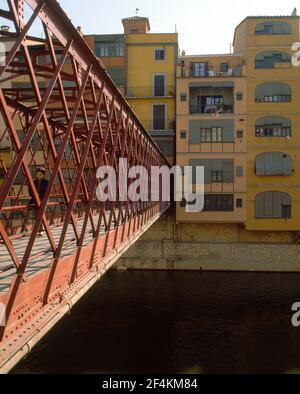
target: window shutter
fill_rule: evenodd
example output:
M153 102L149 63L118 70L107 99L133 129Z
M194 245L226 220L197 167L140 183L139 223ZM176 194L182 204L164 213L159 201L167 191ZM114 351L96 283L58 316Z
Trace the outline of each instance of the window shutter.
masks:
M291 207L292 205L292 200L289 194L280 192L267 192L259 194L256 198L256 218L273 219L290 218ZM284 206L286 208L284 211Z
M292 176L292 160L290 156L284 153L280 152L267 152L257 156L256 161L256 176Z
M200 126L199 122L191 121L189 127L189 142L191 145L200 144L201 142Z
M226 183L234 183L234 161L232 160L223 160L222 167L223 165L223 182Z

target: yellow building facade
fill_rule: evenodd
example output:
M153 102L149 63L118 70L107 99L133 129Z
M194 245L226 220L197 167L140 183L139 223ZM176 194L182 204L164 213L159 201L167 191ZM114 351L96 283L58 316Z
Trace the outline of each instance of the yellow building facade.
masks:
M247 68L247 161L248 165L247 176L247 216L246 229L251 230L300 231L300 136L298 132L300 125L300 68L293 66L292 57L295 53L292 49L293 44L299 41L299 18L296 14L288 17L248 17L236 28L234 43L234 51L243 53Z
M127 86L125 95L137 115L156 142L171 164L174 160L175 114L175 104L176 88L175 79L176 67L178 59L178 34L153 34L147 33L143 34L141 33L126 34L126 52ZM135 17L123 20L125 31L130 32L129 26L135 23ZM146 19L143 23L148 24Z
M148 18L136 16L123 19L124 35L97 35L85 37L90 46L106 67L107 71L124 95L143 124L145 128L153 138L169 161L173 164L175 149L174 145L175 135L175 122L176 118L175 109L176 83L175 84L176 67L178 60L178 33L150 33L150 23Z
M184 203L177 205L176 218L178 223L234 223L242 229L254 234L262 234L264 239L268 238L266 232L272 233L277 240L286 239L286 234L298 240L300 228L300 136L298 132L300 124L300 68L293 66L293 44L299 41L299 17L294 13L289 17L247 17L235 30L233 54L223 55L180 56L177 71L177 105L176 160L179 165L205 165L205 178L206 202L204 211L197 214L190 214L186 212Z

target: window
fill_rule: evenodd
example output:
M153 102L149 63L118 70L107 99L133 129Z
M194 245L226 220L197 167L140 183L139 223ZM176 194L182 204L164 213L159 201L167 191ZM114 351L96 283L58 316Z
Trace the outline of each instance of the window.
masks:
M241 166L237 166L236 169L236 177L243 177L243 171L244 173L243 168L242 166Z
M237 130L237 139L243 139L244 135L244 131L242 130Z
M283 130L282 129L280 125L277 125L275 124L271 126L267 126L263 129L257 129L257 132L258 136L261 132L265 133L266 136L272 136L276 137L281 135Z
M289 194L281 192L265 192L256 196L255 205L256 203L256 219L290 219L292 216L292 200Z
M154 92L153 92L155 97L164 97L165 95L165 80L166 76L163 74L156 74L158 75L154 75L153 79L154 83Z
M193 77L204 77L208 75L208 63L206 62L202 62L200 63L193 63L191 67L191 72Z
M77 87L77 85L75 81L65 80L62 81L64 88L73 88Z
M212 183L223 183L223 172L219 171L213 171L212 174Z
M166 124L166 108L165 104L156 104L154 105L153 106L153 130L165 130Z
M264 152L266 153L259 154L256 158L256 176L292 176L292 169L293 165L291 157L287 154L280 152Z
M210 142L210 131L211 129L202 128L200 131L200 142L203 143Z
M201 143L219 143L223 142L223 128L219 127L214 127L212 128L201 128L200 133L200 139Z
M186 102L187 100L187 94L186 93L182 93L181 92L180 97L181 102Z
M156 142L159 148L165 157L166 156L173 156L174 154L174 145L173 140L156 140Z
M16 58L15 57L15 61L21 63L25 63L25 59L23 55L22 54L18 54Z
M46 63L46 56L44 55L38 55L36 59L37 64L41 65L45 65Z
M291 137L292 135L291 121L289 119L282 117L270 116L272 117L264 117L257 120L255 128L255 133L256 137Z
M42 65L48 65L48 64L52 65L52 60L50 55L38 55L36 59L37 63L37 64ZM57 53L56 51L56 58L57 62L59 61L62 55L62 53ZM70 60L70 56L67 56L66 61L65 59L65 64L67 64L71 62Z
M222 100L223 102L223 97L219 95L215 96L197 96L201 99L204 97L203 101L205 101L207 106L215 106L221 104Z
M180 134L180 138L182 139L186 139L187 137L187 132L185 131L181 131Z
M242 101L243 99L243 93L239 92L236 94L236 100L238 101Z
M230 159L191 159L188 165L194 168L199 167L204 167L205 184L212 184L215 180L220 179L220 174L216 173L222 173L222 183L227 184L234 184L234 160ZM195 176L196 172L194 169L193 174L193 184L197 183L196 182L196 178Z
M109 43L95 43L95 52L97 57L117 57L124 56L124 44L121 42L113 42Z
M291 63L291 57L288 53L282 52L265 52L257 55L255 61L256 69L273 69L277 67L276 64L284 64L290 65Z
M165 60L165 50L163 49L155 49L155 60L157 61L161 60Z
M125 68L121 67L107 67L107 69L106 69L108 73L114 82L117 86L125 86L126 74Z
M286 219L290 219L291 217L291 205L282 205L282 218Z
M210 143L210 142L227 144L228 143L234 143L235 139L235 130L234 132L235 125L233 119L219 120L210 119L204 120L196 120L194 119L189 121L189 143L192 145L199 145L202 143Z
M64 158L69 159L71 159L73 155L73 149L70 143L68 143L65 148L64 153ZM56 139L55 142L55 148L58 154L60 152L62 145L62 141L60 139Z
M243 208L243 200L241 199L237 199L236 202L236 207L239 208Z
M31 89L33 88L31 82L12 82L12 89ZM38 84L39 88L45 88L45 82L43 81L38 81Z
M229 69L229 67L228 63L221 63L220 67L220 71L223 72L227 73Z
M290 96L288 95L267 95L260 101L265 102L290 102Z
M292 92L291 88L288 84L280 83L263 83L265 84L261 84L256 87L255 98L256 102L274 103L279 102L291 102L292 98Z
M206 194L205 196L204 211L209 212L229 212L234 210L233 203L234 199L233 195L214 195Z
M211 133L211 138L212 142L222 142L223 140L223 129L219 127L213 127Z
M291 27L288 23L284 22L265 22L257 25L255 30L255 34L258 35L265 35L284 34L291 34Z
M37 133L39 132L35 132L33 135L33 136L30 143L30 148L35 152L38 150L42 151L43 138ZM21 145L25 139L26 135L26 133L22 130L17 130L17 132Z

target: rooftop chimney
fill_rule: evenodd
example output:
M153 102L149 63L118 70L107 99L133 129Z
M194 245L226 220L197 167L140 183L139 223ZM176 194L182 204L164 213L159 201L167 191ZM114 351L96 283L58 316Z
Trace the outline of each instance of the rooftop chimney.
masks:
M136 16L128 18L122 19L122 21L124 28L124 34L147 34L150 30L150 26L149 19L144 17L143 17Z

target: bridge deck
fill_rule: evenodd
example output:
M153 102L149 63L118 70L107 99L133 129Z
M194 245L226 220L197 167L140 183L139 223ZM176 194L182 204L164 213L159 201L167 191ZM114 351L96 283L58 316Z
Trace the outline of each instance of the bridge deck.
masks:
M36 238L28 265L26 271L26 277L29 278L38 274L43 270L48 269L53 259L53 254L46 233L41 237ZM16 272L16 269L5 245L0 243L0 294L6 292L9 288L13 277ZM76 240L72 224L69 222L66 237L62 251L61 258L67 257L76 251L77 247ZM27 246L30 235L30 233L26 233L18 237L12 237L11 240L16 253L21 262ZM63 224L59 225L50 226L51 233L57 245L58 244L61 234ZM90 221L88 221L87 229L85 235L83 246L86 246L93 241L93 231ZM84 220L81 217L76 223L79 234L80 234L82 229ZM94 214L94 223L98 224L99 214ZM105 234L105 227L102 225L100 234Z

